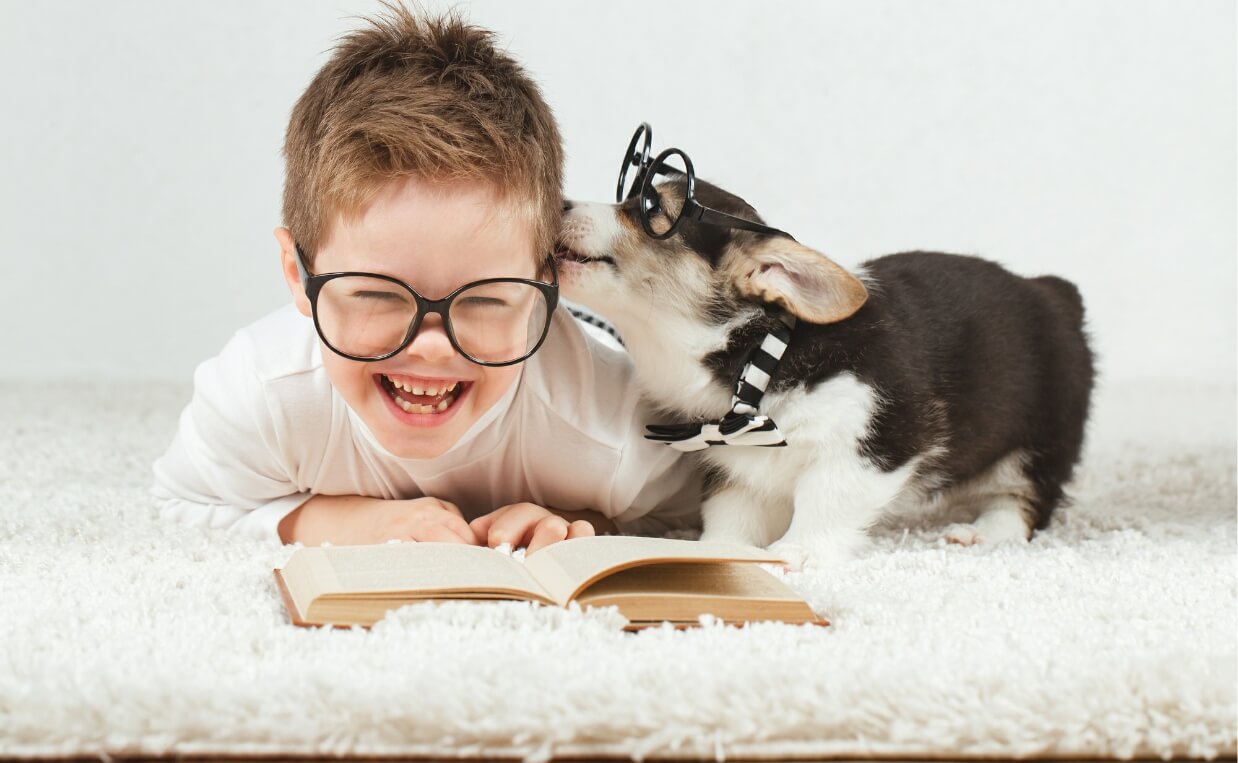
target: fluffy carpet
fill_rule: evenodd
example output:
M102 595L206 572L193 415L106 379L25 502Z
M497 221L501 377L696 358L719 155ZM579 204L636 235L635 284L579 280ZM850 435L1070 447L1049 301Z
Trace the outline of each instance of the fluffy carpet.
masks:
M1227 757L1235 754L1238 597L1236 572L1234 387L1138 386L1102 392L1072 504L1026 547L947 546L931 525L883 528L844 574L798 573L786 580L835 624L829 628L764 625L623 633L616 613L565 611L517 603L406 606L369 631L296 629L287 622L270 573L292 550L160 523L146 491L152 460L166 447L190 389L184 385L4 384L0 394L0 756L310 754L660 757L994 756Z

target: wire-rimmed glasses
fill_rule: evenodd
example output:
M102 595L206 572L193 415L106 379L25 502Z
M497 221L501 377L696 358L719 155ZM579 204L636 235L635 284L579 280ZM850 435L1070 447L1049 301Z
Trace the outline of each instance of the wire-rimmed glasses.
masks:
M633 135L621 166L616 192L617 203L622 203L639 193L640 200L638 207L640 222L646 234L656 239L665 239L673 235L685 220L723 227L734 228L788 237L784 231L753 221L738 217L700 204L695 197L695 173L693 163L685 152L677 148L667 148L650 161L652 129L648 123L641 123ZM660 176L672 179L684 177L683 198L677 209L663 204L656 180Z
M621 203L638 191L645 171L650 163L650 153L652 145L652 127L647 123L642 122L633 135L621 165L616 191L616 202ZM629 180L629 173L634 166L636 170Z
M317 333L328 348L347 359L368 362L384 360L398 354L414 340L427 313L438 313L453 348L471 362L486 366L508 366L530 358L544 342L558 298L557 272L552 259L548 262L552 278L550 283L524 278L490 278L464 284L439 300L427 299L402 280L386 275L352 271L310 274L300 245L296 247L298 271L309 302Z

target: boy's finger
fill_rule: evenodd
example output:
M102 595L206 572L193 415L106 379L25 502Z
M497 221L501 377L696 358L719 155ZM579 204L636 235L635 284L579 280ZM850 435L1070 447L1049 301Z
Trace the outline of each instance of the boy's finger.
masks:
M592 537L596 535L596 531L592 524L584 520L576 520L571 522L568 528L567 539L582 537Z
M464 542L475 545L477 544L479 535L476 532L463 518L455 515L448 515L443 518L441 524L457 534Z
M487 546L494 547L502 543L510 543L514 549L524 544L535 525L546 517L546 510L533 504L523 503L505 507L495 512L496 517L490 527L486 539Z
M568 532L568 522L560 517L552 515L539 522L534 531L533 536L528 545L527 552L530 554L545 546L566 539Z
M480 540L485 540L488 536L491 527L500 510L477 517L468 523L475 535Z
M501 507L490 512L477 517L468 523L475 533L479 543L486 544L490 535L491 529L495 521L506 514L516 506L521 504L514 504ZM492 543L491 546L497 545L497 543Z

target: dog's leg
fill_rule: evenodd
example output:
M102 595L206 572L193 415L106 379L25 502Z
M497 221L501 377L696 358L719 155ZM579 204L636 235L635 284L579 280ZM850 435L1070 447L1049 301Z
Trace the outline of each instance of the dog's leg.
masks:
M769 497L759 495L738 485L729 485L705 500L702 505L703 530L701 540L737 543L765 547L785 529L790 519L790 506L771 501Z
M858 461L847 463L819 462L805 471L796 485L792 520L786 533L768 548L783 558L791 569L800 569L808 565L823 566L839 564L848 560L867 539L866 529L881 517L885 507L897 499L915 473L916 459L893 471L885 472L870 464Z
M1025 456L1020 450L1005 457L979 477L964 485L957 491L956 500L980 506L977 518L971 524L957 523L944 528L943 536L948 542L966 546L983 543L1027 542L1031 537L1033 512L1031 502L1035 493L1034 486L1025 471Z
M972 545L978 543L991 543L995 544L1016 541L1025 542L1030 539L1031 526L1028 520L1029 511L1022 501L1013 496L1002 496L994 499L983 508L975 521L970 524L952 524L946 528L943 536L948 542L963 545Z

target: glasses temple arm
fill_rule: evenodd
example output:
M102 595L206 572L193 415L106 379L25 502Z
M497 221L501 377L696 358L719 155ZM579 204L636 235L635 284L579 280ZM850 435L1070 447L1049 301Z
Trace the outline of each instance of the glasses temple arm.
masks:
M303 287L307 287L310 276L305 261L303 252L299 244L295 244L295 249L297 270Z
M695 210L688 210L689 218L703 223L776 235L791 238L790 234L775 228L709 208L696 203Z

